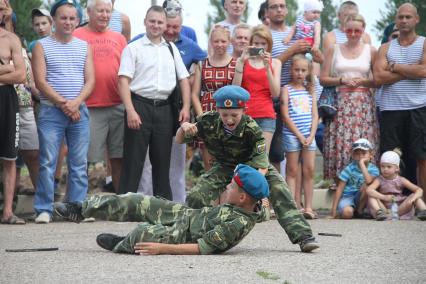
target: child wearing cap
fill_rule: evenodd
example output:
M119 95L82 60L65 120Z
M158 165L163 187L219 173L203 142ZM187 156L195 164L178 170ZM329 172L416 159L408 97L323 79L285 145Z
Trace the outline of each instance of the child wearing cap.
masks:
M36 8L32 10L31 15L31 24L34 31L37 35L39 38L43 38L52 34L52 19L49 12L46 9ZM30 43L28 47L30 52L31 52L34 47L37 40L35 40Z
M68 203L60 204L55 208L55 212L70 221L79 222L84 218L93 217L113 221L127 221L142 222L125 237L111 234L100 234L97 238L98 245L105 249L118 253L153 254L211 254L224 252L236 245L251 231L259 217L260 200L269 196L269 189L265 177L255 169L247 165L239 164L234 170L232 179L220 196L220 206L197 209L193 209L181 204L166 200L134 193L129 193L124 195L92 196L85 200L82 204Z
M366 139L361 138L354 142L352 146L352 162L343 169L339 176L339 182L333 200L331 215L332 218L340 217L344 219L349 219L353 218L355 212L361 215L366 204L366 186L370 185L379 174L379 170L375 165L371 163L372 153L373 148L370 142Z
M424 201L422 200L423 190L419 187L415 185L405 178L399 175L400 153L396 151L388 151L382 154L380 161L380 167L381 175L377 178L367 187L368 203L372 214L376 219L378 221L386 220L387 218L386 210L390 208L392 201L395 200L398 205L398 214L401 219L411 219L414 214L414 207L418 210L416 215L420 220L425 221L426 219L426 206ZM409 196L403 194L404 187L412 192Z
M176 143L192 142L196 138L202 139L208 151L215 159L211 169L204 174L198 179L197 183L187 195L187 204L193 208L200 208L213 205L222 192L224 187L232 179L233 169L237 164L241 163L249 165L257 169L265 176L270 188L270 201L280 224L285 230L292 243L298 243L303 252L309 252L319 247L313 235L309 224L297 209L294 201L283 178L269 162L265 147L265 141L261 129L252 118L244 114L245 104L249 98L249 93L241 87L228 85L217 90L213 97L216 102L216 111L207 112L198 117L196 124L184 122L176 133Z
M306 0L304 4L304 12L303 16L297 17L295 25L291 29L287 37L283 41L284 44L288 45L293 38L297 40L302 39L308 42L313 48L318 49L320 45L321 29L321 25L319 21L321 13L323 9L323 5L322 1L318 0Z

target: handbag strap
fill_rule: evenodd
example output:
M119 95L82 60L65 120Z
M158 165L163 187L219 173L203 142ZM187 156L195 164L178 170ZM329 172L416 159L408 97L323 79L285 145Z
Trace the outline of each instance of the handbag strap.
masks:
M332 76L335 75L336 75L335 72L335 64L337 53L337 49L340 48L338 44L335 44L334 47L332 59L331 66L331 71L330 71Z

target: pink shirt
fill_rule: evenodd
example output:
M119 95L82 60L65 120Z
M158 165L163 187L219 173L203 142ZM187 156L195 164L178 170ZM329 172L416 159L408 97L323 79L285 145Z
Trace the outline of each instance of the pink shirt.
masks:
M123 49L127 45L126 40L120 33L114 32L109 30L105 32L95 32L88 29L88 27L82 27L75 30L73 34L76 37L87 42L90 46L92 50L95 70L95 87L92 93L86 101L87 107L107 107L117 105L122 103L118 90L118 72L120 65L121 54Z

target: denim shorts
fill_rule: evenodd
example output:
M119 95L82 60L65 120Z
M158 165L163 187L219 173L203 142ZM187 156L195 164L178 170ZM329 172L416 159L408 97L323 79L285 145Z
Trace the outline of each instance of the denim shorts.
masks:
M358 191L356 194L352 195L342 195L338 203L337 210L339 214L341 214L344 208L350 206L354 208L356 208L358 205L360 200L361 192L362 191Z
M293 135L289 135L283 134L283 144L284 152L295 152L300 151L303 149L310 151L316 151L317 148L316 143L314 138L312 142L307 148L303 148L303 147L299 140Z
M263 132L267 132L274 133L276 128L276 120L271 118L256 118L254 119L259 126L262 130Z

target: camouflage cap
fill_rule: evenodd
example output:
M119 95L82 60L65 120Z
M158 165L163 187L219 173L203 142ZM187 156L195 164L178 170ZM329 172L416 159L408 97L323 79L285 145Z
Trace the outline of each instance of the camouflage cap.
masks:
M269 186L267 182L265 177L257 170L247 165L243 164L238 164L234 171L233 179L238 185L240 187L247 193L252 197L258 200L269 196Z
M233 85L229 85L223 87L219 89L214 93L213 98L216 102L216 108L244 108L246 102L250 99L250 95L244 88L237 86Z

